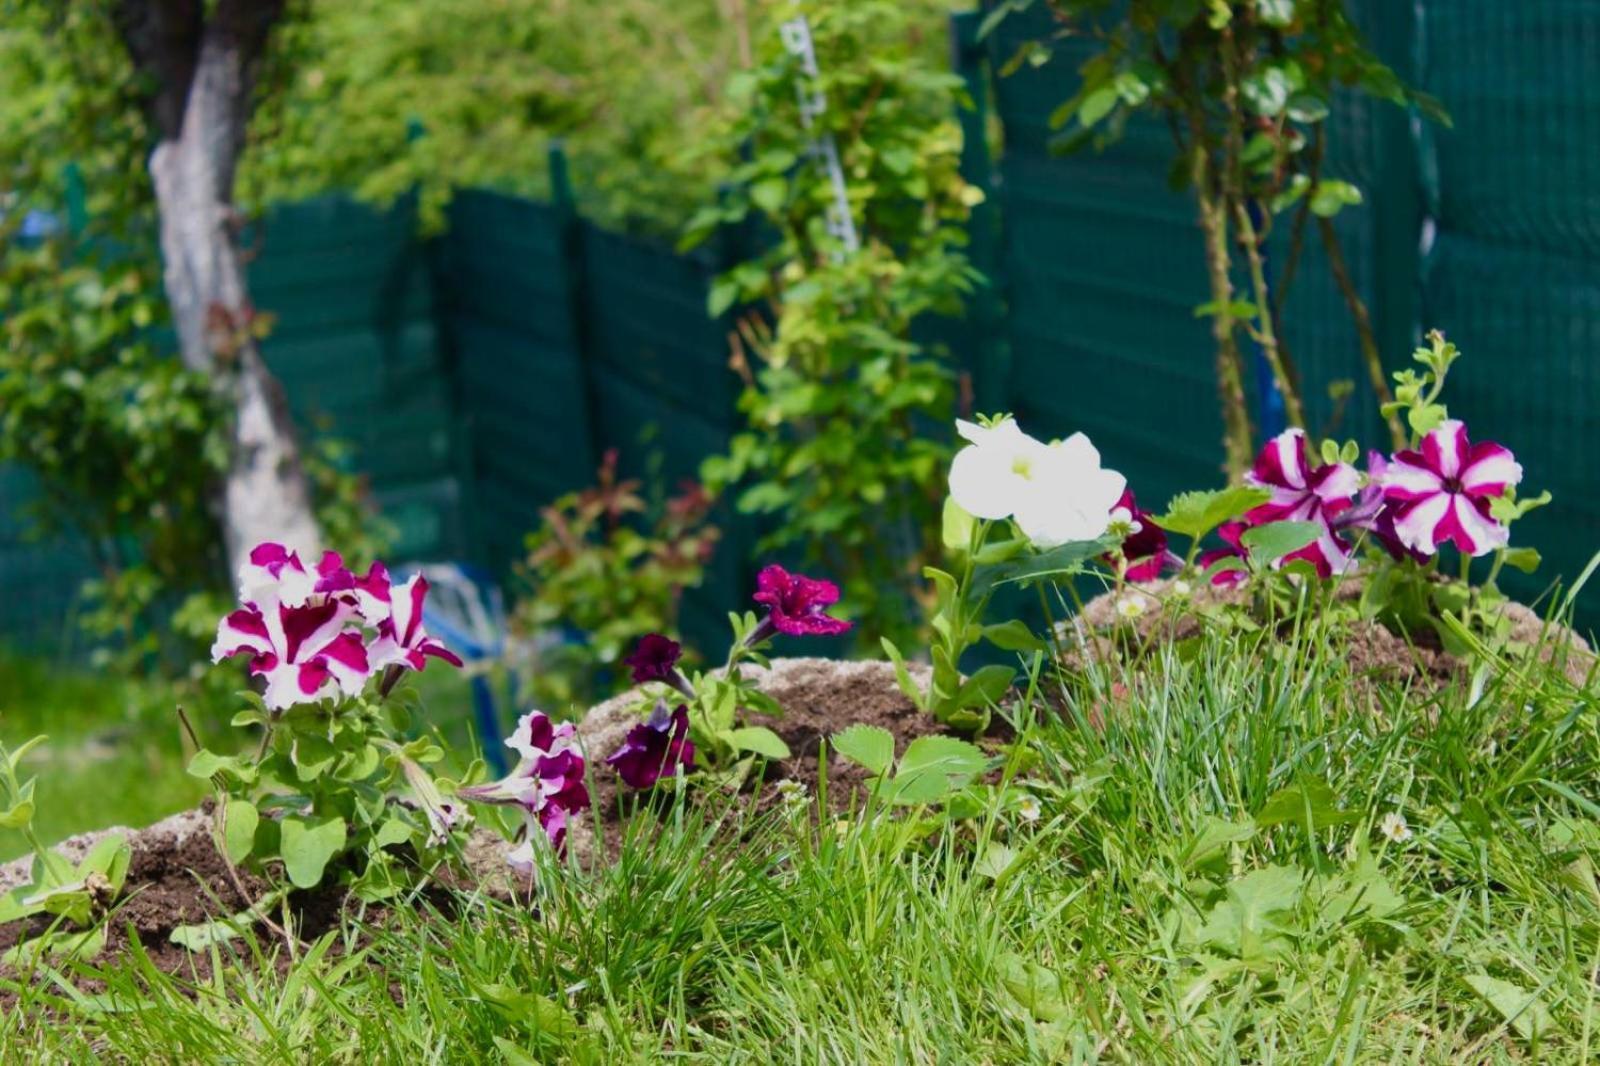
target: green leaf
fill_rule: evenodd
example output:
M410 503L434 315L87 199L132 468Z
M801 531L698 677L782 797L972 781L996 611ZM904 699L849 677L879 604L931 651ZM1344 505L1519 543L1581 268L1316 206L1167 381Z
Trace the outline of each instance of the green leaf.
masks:
M973 871L975 875L995 880L1000 879L1017 860L1018 852L999 841L991 840L982 855L974 865Z
M976 525L976 519L958 504L953 497L947 497L942 512L941 537L943 547L953 553L966 553L971 546L972 533Z
M1249 552L1252 560L1258 567L1266 567L1316 542L1323 529L1319 523L1280 521L1250 528L1241 535L1240 542Z
M750 190L751 200L760 208L770 214L776 214L781 211L788 196L788 182L781 177L768 177L754 184Z
M955 703L962 708L984 707L1001 699L1009 689L1016 674L1015 669L1002 665L992 664L980 668L961 685L954 697Z
M1341 809L1330 786L1318 779L1307 779L1280 790L1269 797L1254 819L1258 828L1265 828L1288 824L1304 826L1309 818L1312 830L1319 830L1330 826L1349 823L1359 820L1359 812Z
M229 861L237 865L250 855L254 843L256 830L259 823L259 812L253 804L244 800L229 798L224 809L223 829L224 851Z
M1214 907L1196 936L1199 942L1225 951L1241 959L1256 960L1281 956L1288 948L1287 934L1294 931L1287 920L1299 901L1304 876L1298 868L1275 865L1251 872L1229 883L1223 900Z
M1325 179L1317 185L1312 195L1311 204L1311 211L1320 217L1328 218L1337 215L1345 206L1355 206L1363 203L1363 196L1359 188L1347 182Z
M1536 571L1542 560L1540 553L1535 549L1530 547L1506 548L1503 555L1504 564L1525 573L1530 574Z
M346 825L342 819L335 817L314 821L300 817L285 817L280 824L280 853L292 885L301 888L313 888L320 882L327 863L344 848L346 840Z
M717 278L712 284L708 295L707 308L709 318L719 318L739 300L740 288L736 281L726 276Z
M1078 107L1077 116L1081 126L1092 127L1109 114L1119 101L1120 97L1116 87L1107 85L1097 89L1087 94Z
M1547 1009L1536 993L1531 993L1510 982L1482 974L1463 977L1468 987L1490 1006L1526 1041L1532 1041L1540 1035L1549 1033L1553 1026L1553 1020Z
M1178 495L1168 502L1166 514L1151 518L1157 525L1169 531L1197 540L1204 537L1219 526L1270 499L1270 491L1248 486L1231 486L1220 490L1188 492Z
M916 804L937 802L987 767L987 760L982 751L973 745L955 738L935 735L918 738L911 742L901 760L894 779L893 801L900 804Z
M1046 646L1025 623L1017 619L984 627L983 637L1002 650L1022 652L1032 652L1043 650Z
M338 757L338 753L330 741L322 736L303 734L295 738L293 750L293 759L298 779L302 782L314 781L328 771Z
M85 855L76 868L76 877L80 880L86 880L91 873L104 877L114 892L120 891L131 863L131 848L124 834L113 834L99 840Z
M791 755L790 750L783 740L771 730L761 726L748 726L727 731L723 736L729 745L738 750L751 752L775 760L788 759Z
M220 773L228 775L247 785L255 781L258 773L257 769L240 756L222 756L202 748L191 759L187 768L187 774L200 779L209 779Z
M881 775L889 769L894 753L894 737L889 731L880 727L861 724L855 724L832 736L830 743L838 754L862 767L875 776Z
M997 586L1080 572L1084 563L1116 547L1114 539L1104 538L1100 540L1068 543L1037 554L999 565L978 567L974 575L971 595L981 597Z
M1224 855L1231 844L1247 842L1255 836L1257 829L1253 822L1236 822L1215 816L1206 816L1200 831L1184 851L1182 860L1185 867L1192 869Z
M13 774L17 772L26 756L35 748L45 743L48 738L43 735L33 737L10 752L8 760L10 769Z
M22 800L5 810L0 812L0 829L21 830L26 828L30 824L32 816L35 810L35 804L30 800Z
M894 669L897 685L912 703L919 708L926 709L924 694L918 688L907 670L904 659L897 646L887 637L881 637L880 642Z

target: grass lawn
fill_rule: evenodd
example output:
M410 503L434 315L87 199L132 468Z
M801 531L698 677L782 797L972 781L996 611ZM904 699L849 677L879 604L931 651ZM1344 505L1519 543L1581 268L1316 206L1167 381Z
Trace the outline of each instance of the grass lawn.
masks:
M1293 643L1214 635L1182 659L1168 650L1141 671L1079 676L1047 693L1067 706L1065 717L1042 713L1046 692L1037 693L1006 759L1007 785L987 789L977 816L952 820L934 808L818 821L802 802L729 828L732 808L680 806L656 825L637 820L617 864L546 869L534 907L463 897L447 916L421 905L359 940L355 924L274 967L275 943L219 948L217 974L198 984L165 977L134 956L101 973L93 995L59 982L35 987L0 1024L3 1061L130 1059L283 1062L910 1062L1329 1063L1591 1062L1600 1051L1595 979L1600 969L1600 752L1595 698L1537 664L1509 674L1483 671L1436 694L1353 677L1330 634L1309 631ZM168 732L143 763L126 756L114 773L175 789L176 738ZM106 723L122 722L122 701L82 695ZM183 804L192 793L151 793L147 810Z

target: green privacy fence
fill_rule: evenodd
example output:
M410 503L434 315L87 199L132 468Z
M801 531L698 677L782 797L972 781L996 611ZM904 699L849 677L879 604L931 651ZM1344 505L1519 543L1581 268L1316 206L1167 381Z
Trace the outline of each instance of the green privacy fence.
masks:
M1547 560L1537 579L1509 578L1518 594L1531 597L1556 575L1574 578L1600 543L1600 191L1600 136L1600 4L1592 0L1526 0L1512 5L1466 0L1362 0L1351 7L1376 49L1406 79L1441 99L1454 117L1454 129L1413 128L1412 117L1392 107L1346 100L1334 112L1332 172L1363 187L1367 204L1339 215L1338 225L1353 279L1373 314L1387 367L1401 368L1424 328L1441 327L1468 355L1451 378L1450 405L1478 434L1510 443L1525 466L1527 487L1551 489L1557 501L1519 525L1519 539L1539 547ZM1087 431L1144 496L1159 502L1178 488L1215 481L1222 454L1208 328L1191 310L1209 297L1191 201L1165 185L1171 145L1164 130L1144 124L1108 151L1060 158L1050 152L1049 112L1075 92L1078 54L1069 40L1049 64L997 80L996 99L1007 142L996 190L1005 229L999 274L1005 286L1010 367L1005 391L1024 420L1046 432ZM1331 412L1325 385L1339 379L1362 381L1354 332L1320 255L1308 255L1289 299L1289 346L1305 373L1312 428L1321 428ZM1023 41L1047 33L1049 19L1037 8L1031 15L1006 19L986 45L990 64L1003 64ZM1347 414L1339 432L1381 445L1376 412L1358 387L1360 406ZM1600 588L1585 594L1586 621L1600 611Z
M343 437L400 535L399 556L466 558L505 576L545 503L591 481L604 451L618 448L623 472L669 486L728 440L739 382L727 367L726 322L705 316L708 281L742 252L737 236L686 257L653 242L604 231L576 215L558 156L548 204L470 190L456 197L444 237L419 241L409 204L381 213L334 198L275 209L258 229L251 275L257 306L279 316L265 349L305 430ZM1372 311L1387 363L1400 367L1423 327L1440 326L1469 353L1452 380L1451 406L1481 434L1513 444L1534 488L1551 488L1558 500L1518 528L1547 555L1541 578L1575 575L1600 543L1600 188L1590 180L1600 168L1600 0L1533 0L1503 5L1471 0L1359 0L1354 11L1383 58L1450 108L1454 130L1416 129L1405 112L1351 100L1336 108L1332 171L1364 188L1368 201L1337 220L1353 279ZM968 175L991 192L973 223L973 260L995 280L962 321L931 324L928 331L962 357L980 409L1012 409L1041 434L1086 430L1147 501L1218 480L1221 455L1209 332L1192 310L1208 298L1192 206L1165 183L1171 147L1163 130L1139 126L1108 152L1063 158L1052 155L1047 115L1076 88L1070 44L1050 65L991 80L986 76L1044 24L1013 17L982 42L974 14L955 18L955 57L981 108L966 115ZM61 648L85 556L71 545L25 543L16 510L32 490L20 473L0 470L0 639ZM1313 429L1327 428L1326 383L1360 377L1354 332L1320 255L1307 255L1289 301L1289 345L1305 374ZM744 594L754 529L724 512L725 537L706 587L685 600L685 627L709 648L728 604ZM1376 413L1359 391L1338 432L1381 444ZM979 133L997 115L1006 148L992 163ZM1600 590L1589 591L1586 620L1600 613Z

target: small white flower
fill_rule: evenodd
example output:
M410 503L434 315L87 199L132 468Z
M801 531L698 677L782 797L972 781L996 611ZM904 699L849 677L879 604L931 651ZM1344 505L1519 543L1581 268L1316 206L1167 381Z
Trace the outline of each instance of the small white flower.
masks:
M1125 507L1117 507L1112 510L1107 531L1110 535L1120 540L1124 540L1142 531L1144 525L1133 517L1129 509Z
M1017 804L1017 813L1019 817L1028 822L1036 822L1041 816L1041 808L1036 798L1030 795L1024 795Z
M1189 582L1180 579L1173 582L1170 589L1173 594L1178 597L1186 597L1192 594L1193 589Z
M1381 834L1393 843L1404 843L1410 840L1413 834L1403 815L1396 812L1388 812L1381 818L1378 828Z
M1131 621L1138 619L1147 611L1141 597L1129 595L1117 599L1115 606L1116 612L1121 619Z
M808 800L808 791L804 783L790 779L786 779L776 783L775 790L783 805L788 808L796 808L805 805Z

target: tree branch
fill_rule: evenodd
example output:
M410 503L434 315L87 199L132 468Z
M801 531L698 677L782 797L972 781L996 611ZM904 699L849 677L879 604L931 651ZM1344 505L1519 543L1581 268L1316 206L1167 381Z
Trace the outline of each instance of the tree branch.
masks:
M112 10L112 22L139 71L149 81L147 107L163 139L173 139L179 135L198 58L200 41L204 27L204 0L122 0Z

